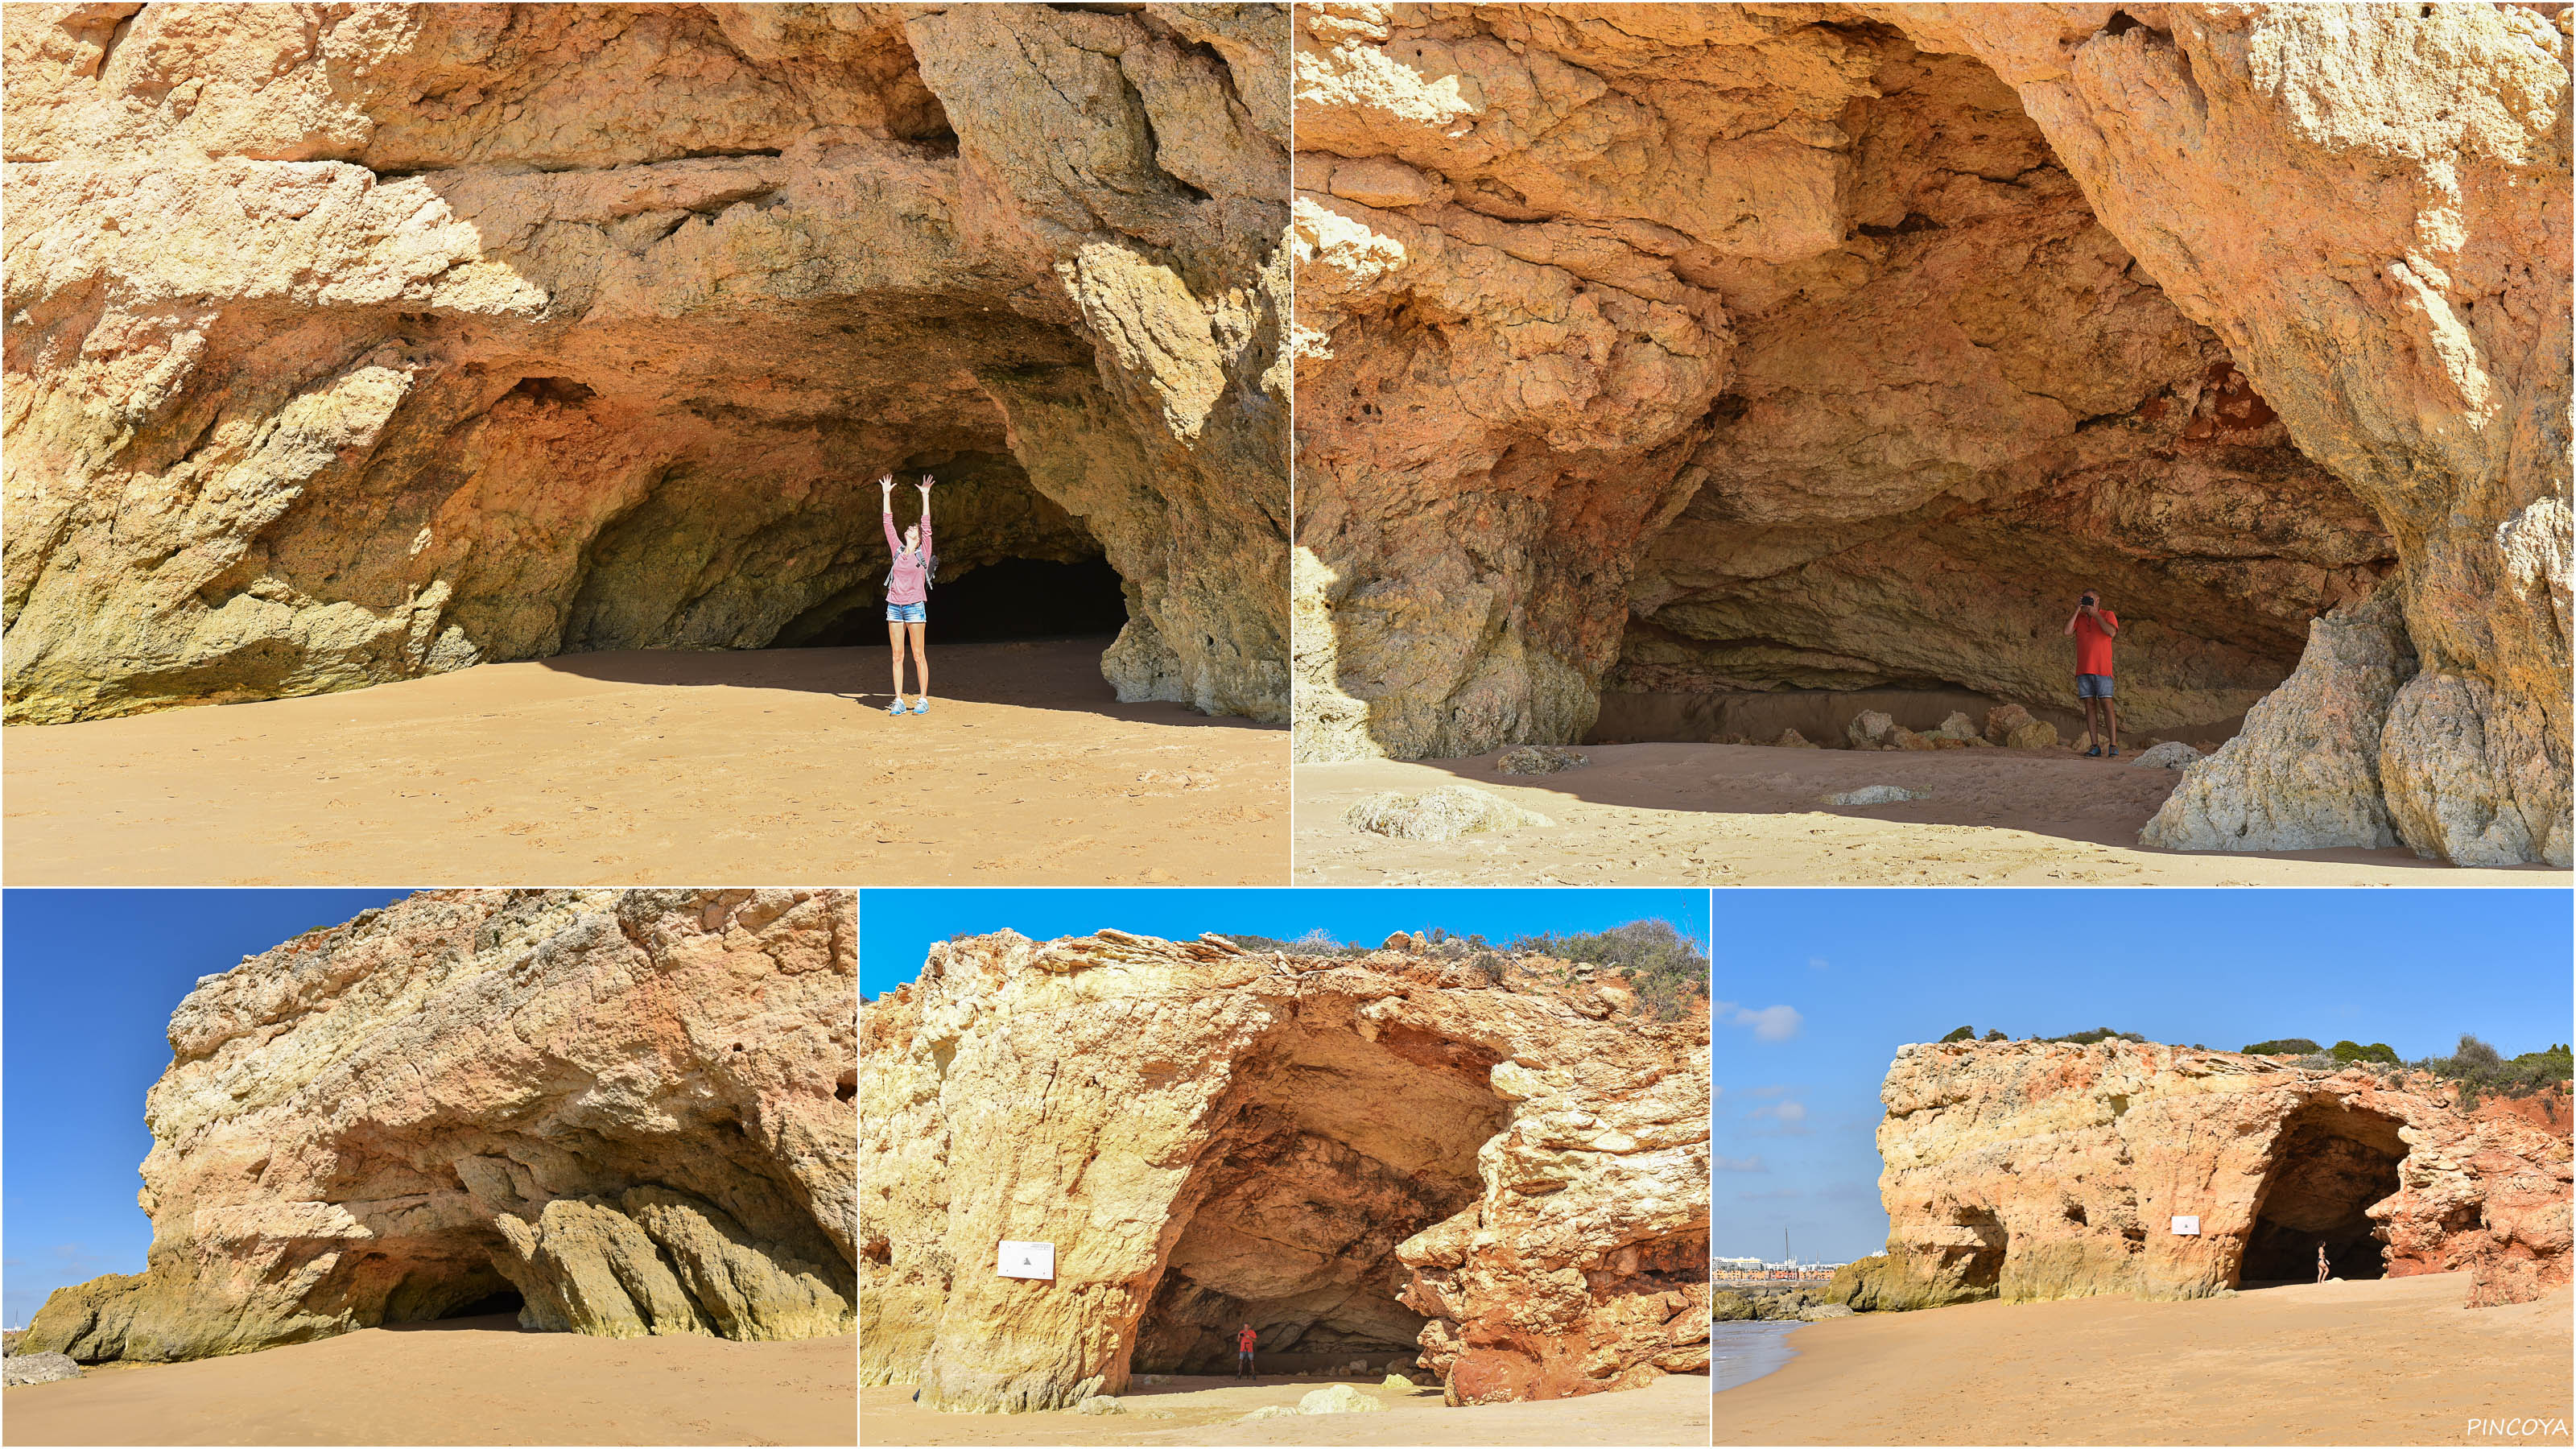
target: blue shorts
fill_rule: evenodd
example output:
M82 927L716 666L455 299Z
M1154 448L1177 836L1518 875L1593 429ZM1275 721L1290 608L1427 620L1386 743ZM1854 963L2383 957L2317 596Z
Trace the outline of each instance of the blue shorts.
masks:
M906 604L886 603L886 620L890 623L926 623L926 601Z
M2078 673L2076 677L2076 694L2079 699L2097 698L2108 699L2113 698L2113 677L2107 674L2092 674Z

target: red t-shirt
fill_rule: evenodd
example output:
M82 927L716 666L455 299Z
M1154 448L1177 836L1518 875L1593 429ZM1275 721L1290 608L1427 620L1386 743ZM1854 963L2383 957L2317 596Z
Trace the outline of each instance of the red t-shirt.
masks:
M1257 1339L1257 1335L1254 1329L1248 1327L1241 1330L1238 1334L1238 1345L1241 1352L1253 1352Z
M2079 614L2074 622L2077 645L2077 673L2106 676L2113 675L2113 638L2089 615ZM2117 613L2106 608L2097 611L2116 629L2119 625Z

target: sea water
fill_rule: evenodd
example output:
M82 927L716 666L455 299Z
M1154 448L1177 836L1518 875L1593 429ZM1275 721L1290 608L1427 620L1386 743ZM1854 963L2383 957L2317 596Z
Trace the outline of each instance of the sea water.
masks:
M1753 1321L1731 1321L1712 1324L1712 1392L1719 1392L1755 1380L1782 1367L1795 1354L1788 1341L1789 1332L1804 1325L1797 1322Z

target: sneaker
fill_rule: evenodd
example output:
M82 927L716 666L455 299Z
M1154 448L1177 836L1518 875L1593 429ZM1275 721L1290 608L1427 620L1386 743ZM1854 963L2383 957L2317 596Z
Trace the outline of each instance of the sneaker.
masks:
M2100 757L2103 753L2102 748L2098 745L2084 752L2086 757Z
M2109 749L2109 756L2116 757L2121 754L2121 750L2116 747Z
M929 710L929 702L926 695L917 701L910 712L916 715L926 715Z
M909 712L899 695L888 708L887 713L891 716L900 716Z

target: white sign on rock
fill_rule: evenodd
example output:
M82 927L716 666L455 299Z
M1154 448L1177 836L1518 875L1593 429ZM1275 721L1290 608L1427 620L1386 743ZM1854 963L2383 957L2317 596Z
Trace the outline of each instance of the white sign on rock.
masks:
M1000 1240L998 1255L998 1272L1000 1276L1051 1281L1054 1277L1054 1248L1052 1243L1005 1240Z
M2196 1215L2189 1216L2176 1216L2172 1218L2172 1231L2174 1235L2187 1236L2196 1236L2200 1234L2200 1218Z

